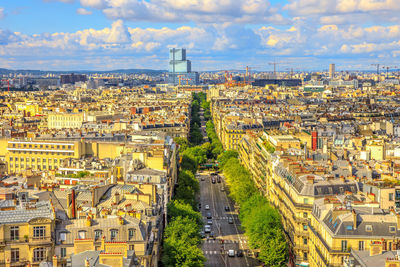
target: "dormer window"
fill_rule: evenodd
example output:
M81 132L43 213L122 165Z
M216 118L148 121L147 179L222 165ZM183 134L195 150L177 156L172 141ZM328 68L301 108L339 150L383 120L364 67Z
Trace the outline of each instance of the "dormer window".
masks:
M366 225L365 230L368 232L372 232L372 225Z

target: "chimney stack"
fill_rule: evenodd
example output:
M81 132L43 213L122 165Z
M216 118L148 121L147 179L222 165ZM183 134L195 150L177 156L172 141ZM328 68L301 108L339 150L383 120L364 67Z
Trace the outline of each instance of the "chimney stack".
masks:
M356 230L357 228L357 214L355 210L353 208L352 212L353 218L353 230Z
M72 189L71 196L71 218L74 219L76 218L76 206L75 191L76 190Z

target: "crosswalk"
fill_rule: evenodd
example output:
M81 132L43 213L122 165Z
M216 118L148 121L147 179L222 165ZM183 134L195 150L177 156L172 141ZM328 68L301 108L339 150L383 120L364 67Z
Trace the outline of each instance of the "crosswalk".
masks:
M213 217L214 220L228 220L229 217L227 216L223 217ZM203 216L203 219L207 219L207 217L205 216ZM233 215L231 218L235 219L235 218Z
M246 244L247 242L247 240L239 240L241 241L233 240L224 240L224 243L227 244L237 244L241 243L242 244ZM216 239L217 240L210 239L207 240L207 239L206 238L205 243L218 243L222 244L221 241L222 240Z
M204 251L204 254L207 255L212 255L221 254L221 251L217 251L216 250L212 251Z

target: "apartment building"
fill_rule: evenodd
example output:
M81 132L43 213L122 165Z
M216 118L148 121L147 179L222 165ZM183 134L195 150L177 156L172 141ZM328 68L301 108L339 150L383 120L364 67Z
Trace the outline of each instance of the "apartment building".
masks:
M378 203L370 201L366 198L364 194L348 194L343 196L326 197L315 201L309 225L310 231L310 266L344 266L348 260L351 251L354 250L357 255L372 250L371 256L380 254L384 251L395 251L400 248L399 238L400 232L400 216L393 211L384 210L380 208ZM363 266L373 266L368 264Z
M84 121L84 113L62 113L56 112L58 113L52 113L48 114L47 119L47 127L50 129L77 129L81 128Z
M55 170L62 166L63 160L69 158L80 158L85 155L85 146L83 142L77 141L65 142L67 141L23 140L8 140L7 150L5 158L8 165L8 173L20 173L24 170L28 169L37 170Z
M29 202L18 203L18 205L13 201L7 200L1 201L0 220L0 266L38 266L43 261L51 261L54 250L54 237L53 233L55 229L55 214L52 205L49 201Z

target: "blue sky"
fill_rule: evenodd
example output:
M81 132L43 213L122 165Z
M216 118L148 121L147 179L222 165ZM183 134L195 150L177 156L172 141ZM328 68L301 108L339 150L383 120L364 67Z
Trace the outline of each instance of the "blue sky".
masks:
M186 47L194 70L243 69L247 66L252 66L259 70L273 70L268 62L276 61L284 63L277 69L312 70L326 70L329 63L336 63L338 70L373 69L372 62L394 67L400 55L400 20L397 15L400 10L400 0L207 0L1 0L0 5L0 67L18 69L65 70L105 70L125 68L144 68L167 69L168 47Z

